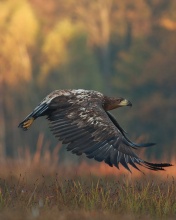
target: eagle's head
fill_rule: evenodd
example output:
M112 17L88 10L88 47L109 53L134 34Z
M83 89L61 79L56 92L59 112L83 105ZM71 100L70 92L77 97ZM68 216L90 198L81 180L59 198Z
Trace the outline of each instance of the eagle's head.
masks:
M107 111L121 107L126 106L132 106L132 103L128 100L124 98L120 97L117 98L113 97L108 97L106 96L104 100L105 100L104 103L104 109Z

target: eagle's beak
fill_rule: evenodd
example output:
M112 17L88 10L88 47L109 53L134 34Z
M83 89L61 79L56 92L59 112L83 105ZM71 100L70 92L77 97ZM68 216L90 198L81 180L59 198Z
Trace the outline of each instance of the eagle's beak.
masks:
M119 104L119 106L130 106L131 108L132 104L132 103L126 99L123 99Z

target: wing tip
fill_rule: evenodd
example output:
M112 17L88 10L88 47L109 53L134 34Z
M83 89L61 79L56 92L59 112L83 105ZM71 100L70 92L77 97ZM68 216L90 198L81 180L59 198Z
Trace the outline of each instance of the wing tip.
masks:
M172 164L168 163L153 163L145 161L143 161L143 165L144 164L146 168L156 171L161 170L165 171L165 169L163 168L174 166Z

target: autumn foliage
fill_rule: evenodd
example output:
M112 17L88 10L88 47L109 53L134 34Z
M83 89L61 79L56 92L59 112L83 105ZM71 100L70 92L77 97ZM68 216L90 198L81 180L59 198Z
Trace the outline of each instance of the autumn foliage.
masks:
M81 88L98 90L104 93L128 98L133 104L133 108L120 110L114 112L119 122L129 134L134 141L149 141L156 142L157 146L146 151L145 157L149 157L154 160L164 158L169 162L174 154L176 141L175 134L175 124L176 118L175 111L176 79L175 75L176 69L176 40L175 1L151 0L130 1L92 0L79 1L71 0L64 1L58 0L43 1L39 0L9 0L0 2L1 11L0 16L0 121L0 155L2 162L5 157L19 159L19 149L29 149L33 156L36 150L36 144L41 132L45 134L42 149L47 149L49 153L54 151L57 142L51 135L44 120L37 121L26 134L17 128L18 123L33 109L44 96L53 90L64 88ZM69 154L62 148L59 153L67 160L71 160L79 163L81 159Z

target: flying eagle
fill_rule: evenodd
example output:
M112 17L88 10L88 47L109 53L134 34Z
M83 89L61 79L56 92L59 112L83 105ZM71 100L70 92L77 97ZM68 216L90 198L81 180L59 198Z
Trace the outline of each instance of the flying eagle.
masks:
M139 165L152 170L164 170L164 167L168 167L172 165L168 163L162 163L158 164L145 161L140 158L134 153L133 149L137 149L143 147L148 147L154 145L153 143L137 144L128 139L125 132L114 117L109 111L123 106L132 106L131 102L123 98L115 98L106 96L99 92L90 90L77 89L79 90L58 90L54 91L44 98L44 99L19 125L23 130L27 130L30 127L34 120L41 116L47 116L50 128L53 133L63 144L67 144L67 150L75 154L80 155L84 153L89 158L93 158L99 162L103 161L112 167L113 165L119 168L119 163L121 163L125 168L131 172L128 164L137 169L140 170L137 165Z

